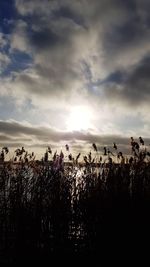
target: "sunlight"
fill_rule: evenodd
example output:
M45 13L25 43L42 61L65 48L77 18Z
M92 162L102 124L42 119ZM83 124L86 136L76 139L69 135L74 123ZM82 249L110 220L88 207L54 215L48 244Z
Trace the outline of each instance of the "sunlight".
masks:
M69 131L73 131L88 130L91 126L91 113L88 107L82 106L77 106L72 108L70 113L66 125L67 123L67 130Z

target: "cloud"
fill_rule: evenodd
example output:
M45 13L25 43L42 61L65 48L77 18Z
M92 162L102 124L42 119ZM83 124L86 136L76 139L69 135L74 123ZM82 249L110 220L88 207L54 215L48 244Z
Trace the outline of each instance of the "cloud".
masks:
M108 82L106 82L105 89L106 97L111 101L119 101L122 103L126 103L130 106L134 107L135 106L139 106L141 107L144 103L144 105L149 104L150 96L150 56L148 55L147 55L136 65L127 72L125 73L119 74L120 80L121 81L117 81L117 77L114 82L113 80L113 76L108 78ZM117 71L116 74L117 76Z
M2 74L5 69L9 64L10 63L10 59L5 50L5 48L8 44L9 40L7 39L9 39L7 35L6 35L1 32L0 33L0 74Z
M149 42L148 11L146 1L142 6L142 13L140 1L124 1L120 0L106 1L76 1L72 3L66 0L61 1L43 1L42 6L40 1L24 1L16 0L16 7L18 11L22 16L22 22L17 22L15 31L12 39L16 39L11 46L20 49L27 49L33 53L34 57L33 71L39 79L30 80L30 74L22 75L16 77L30 89L32 94L40 94L41 90L37 87L43 86L42 95L52 94L61 94L63 90L62 97L70 93L70 91L83 91L88 89L89 81L86 74L85 64L89 67L91 74L91 82L95 82L105 79L111 73L121 69L126 72L129 67L138 63L141 59L149 50ZM146 21L143 17L143 12L147 17ZM29 78L31 86L27 83ZM29 16L28 21L25 16Z
M7 77L0 77L0 94L7 97L9 103L9 98L16 106L16 113L12 112L7 118L17 120L26 119L35 126L28 129L22 128L19 134L29 135L33 141L47 142L50 136L52 141L69 140L75 137L79 140L94 140L89 134L69 133L61 131L53 132L54 127L65 130L65 123L72 106L81 105L89 106L93 110L95 127L95 139L97 133L120 135L122 131L126 135L130 133L128 125L130 125L132 134L136 132L138 123L143 126L144 132L148 136L149 127L146 118L150 110L148 106L149 95L149 55L150 49L149 45L150 37L149 23L150 19L150 6L147 1L132 0L128 1L118 0L88 0L74 1L64 0L60 1L54 0L32 1L16 0L15 5L18 13L13 24L13 29L9 36L9 49L8 54L3 49L0 53L0 61L7 67L14 56L15 62L24 60L23 54L30 58L30 63L23 67L13 68L7 72ZM40 128L38 132L35 124L41 125L41 121L46 122L53 128L51 129ZM6 46L6 36L0 34L0 47ZM16 128L20 129L20 125L16 124ZM21 55L17 60L17 54ZM134 119L135 123L130 123Z
M4 35L1 31L0 34L0 49L2 49L7 45L8 39L7 41L7 36L5 36L5 33Z
M21 51L28 51L29 54L30 52L30 48L28 44L27 32L26 32L28 24L24 20L20 19L15 21L15 28L14 26L13 31L10 37L10 42L11 40L10 46L11 44L11 50L15 49Z
M47 142L50 141L54 142L69 141L76 140L90 142L99 141L102 139L98 135L94 135L90 133L81 132L75 131L73 132L61 131L48 127L40 126L36 126L34 127L27 123L20 123L16 121L10 120L12 121L0 121L0 133L4 135L14 137L12 138L18 137L22 138L22 136L29 136L35 139Z
M105 145L112 146L114 141L115 142L119 145L124 146L128 146L129 144L129 140L130 136L128 137L113 134L106 135L102 134L102 135L95 134L88 132L80 132L76 131L72 132L64 131L60 131L60 130L44 126L32 126L28 123L21 123L16 121L10 120L12 121L2 121L1 119L0 124L0 140L11 143L10 142L14 145L14 143L18 142L22 144L23 145L40 145L52 143L53 144L59 144L63 143L68 142L73 146L77 146L81 144L80 143L85 145L85 147L94 142L103 147ZM145 139L148 141L149 143L149 139Z
M5 54L0 52L0 70L1 68L0 73L7 67L7 66L10 62L10 58Z
M67 93L81 89L83 87L84 79L80 70L80 65L76 59L75 52L76 54L76 48L74 48L73 39L73 35L78 33L81 29L77 29L74 23L70 24L70 21L63 20L59 22L61 26L56 21L50 24L48 19L44 24L39 19L39 23L33 21L31 28L29 30L27 24L23 21L19 20L16 24L16 28L12 34L11 41L11 50L17 49L33 55L33 64L32 68L24 72L20 73L14 73L13 79L13 83L15 88L21 90L23 95L25 91L30 93L31 100L35 95L44 97L44 95L47 100L47 95L54 96L58 94L65 98Z

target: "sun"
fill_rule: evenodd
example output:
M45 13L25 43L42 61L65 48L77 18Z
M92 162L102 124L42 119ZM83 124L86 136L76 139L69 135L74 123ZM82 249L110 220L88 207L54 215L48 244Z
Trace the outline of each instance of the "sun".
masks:
M75 106L74 108L73 106L70 112L69 116L67 120L67 130L70 131L75 131L88 130L91 126L91 112L89 108L88 107L80 106Z

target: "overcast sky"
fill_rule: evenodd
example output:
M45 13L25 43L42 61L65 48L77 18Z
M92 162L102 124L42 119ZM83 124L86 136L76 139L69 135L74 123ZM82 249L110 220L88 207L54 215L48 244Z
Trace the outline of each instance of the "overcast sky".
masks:
M0 0L0 146L5 145L14 147L23 145L42 147L48 144L62 146L68 142L76 149L81 149L83 145L89 146L93 142L97 142L100 146L106 144L110 145L114 141L121 146L128 145L130 136L149 138L150 128L150 20L150 0L78 0L74 1L68 0ZM79 118L79 127L74 124L69 128L70 121L75 117L74 112ZM80 119L79 112L83 115Z

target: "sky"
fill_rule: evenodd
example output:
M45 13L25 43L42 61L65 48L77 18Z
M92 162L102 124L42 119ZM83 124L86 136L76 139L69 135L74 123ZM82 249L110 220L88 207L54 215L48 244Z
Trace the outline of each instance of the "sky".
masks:
M150 0L78 0L74 1L66 0L0 0L0 146L8 146L12 148L23 146L33 148L40 151L48 145L53 147L63 148L67 142L74 151L83 151L90 148L94 141L100 148L106 145L111 146L115 141L121 149L127 149L131 135L137 139L140 135L149 142L150 124L150 14Z

